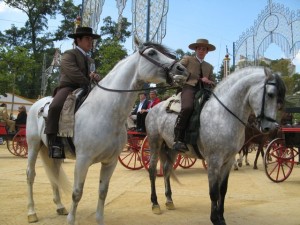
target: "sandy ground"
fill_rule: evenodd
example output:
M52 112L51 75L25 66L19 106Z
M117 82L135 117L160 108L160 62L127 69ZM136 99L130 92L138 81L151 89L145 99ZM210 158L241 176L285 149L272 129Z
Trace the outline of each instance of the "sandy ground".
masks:
M149 178L145 169L135 171L129 170L118 164L111 181L105 209L105 221L107 225L209 225L210 204L206 172L198 160L195 165L189 169L177 168L176 172L182 184L172 182L173 192L173 199L177 210L165 210L164 186L162 177L157 179L157 191L163 214L154 216L151 211ZM291 175L285 182L277 184L270 181L266 176L260 159L258 165L260 170L254 170L250 167L243 167L238 171L232 171L231 173L225 207L225 217L228 225L300 225L299 211L300 205L300 168L296 165ZM27 224L27 195L26 172L27 160L11 155L4 146L0 146L0 225L22 225ZM34 187L34 196L39 222L34 224L40 225L67 224L66 216L57 216L55 206L52 202L52 192L40 160L38 160L36 168L37 175ZM84 225L95 225L95 211L97 203L97 198L100 163L90 167L84 190L84 194L78 208L77 215L77 224ZM63 166L72 183L73 177L74 161L66 160ZM63 194L63 202L68 210L71 202L71 194ZM250 159L252 163L254 153L250 153Z

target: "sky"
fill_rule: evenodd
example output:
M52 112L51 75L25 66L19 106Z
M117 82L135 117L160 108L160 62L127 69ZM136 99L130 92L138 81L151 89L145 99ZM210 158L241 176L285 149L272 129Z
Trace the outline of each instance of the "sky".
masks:
M269 0L229 0L225 1L215 0L169 0L169 7L167 16L166 35L161 43L173 50L180 49L184 51L193 51L188 48L189 44L196 42L197 39L202 38L208 39L210 43L216 46L216 51L208 53L205 60L212 64L215 72L219 71L222 62L226 53L226 46L231 55L233 43L237 41L242 33L253 26L255 21L260 13L268 4ZM23 26L26 18L24 14L17 10L9 8L0 1L0 24L1 22L0 32L10 28L12 23L16 26ZM115 0L106 0L103 7L98 27L102 26L103 18L110 16L116 22L118 18L118 12ZM271 44L263 56L271 59L287 58L276 44ZM300 0L272 0L272 2L282 4L291 11L300 10ZM123 17L126 17L131 23L132 17L131 0L127 0L126 6L123 12ZM55 44L63 51L72 48L72 43L69 39ZM300 73L300 52L293 61L296 66L296 72ZM129 38L124 47L128 50L129 54L133 53L132 46L132 38ZM57 28L57 20L51 20L49 30ZM75 0L74 2L80 4L83 0ZM300 37L296 37L299 41Z

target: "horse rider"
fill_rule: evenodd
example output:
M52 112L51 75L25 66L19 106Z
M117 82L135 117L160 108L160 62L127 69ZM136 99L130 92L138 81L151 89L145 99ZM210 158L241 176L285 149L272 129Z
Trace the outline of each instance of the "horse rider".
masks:
M213 73L213 66L204 60L207 53L216 49L214 45L210 44L207 39L198 39L196 42L189 45L190 49L195 51L195 55L191 56L185 55L180 62L180 63L186 67L190 74L186 82L183 86L181 94L181 110L177 118L175 125L174 132L175 136L174 141L173 150L181 152L185 152L189 150L184 142L186 128L187 128L190 117L192 114L194 106L194 101L196 92L200 89L210 87L215 84L215 79Z
M90 64L94 62L87 54L92 48L94 39L100 38L100 35L94 34L92 28L88 27L77 27L75 33L67 35L70 38L74 38L75 48L68 50L63 54L61 62L59 86L55 89L54 93L54 97L52 102L49 107L48 117L46 121L45 134L47 134L48 145L49 153L49 157L56 158L65 158L63 146L59 137L57 137L59 126L59 120L61 111L64 103L68 95L73 91L78 88L83 88L87 93L91 80L100 81L100 75L94 72L90 72Z

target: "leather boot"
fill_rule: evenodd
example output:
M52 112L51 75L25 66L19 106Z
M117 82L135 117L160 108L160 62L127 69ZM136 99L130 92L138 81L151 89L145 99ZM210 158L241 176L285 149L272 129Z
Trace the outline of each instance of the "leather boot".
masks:
M50 158L64 159L65 158L64 147L59 137L58 138L56 134L47 134L48 144L48 154Z
M187 152L189 150L184 142L185 133L184 129L182 129L181 123L181 119L182 119L180 115L179 115L176 121L176 122L174 130L175 137L174 140L173 150L183 153Z

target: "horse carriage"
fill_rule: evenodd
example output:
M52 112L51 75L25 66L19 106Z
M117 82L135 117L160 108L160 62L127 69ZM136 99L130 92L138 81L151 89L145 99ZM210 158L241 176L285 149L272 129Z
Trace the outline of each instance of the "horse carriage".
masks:
M6 123L0 123L0 138L2 138L2 144L6 144L7 148L11 154L22 157L26 158L28 153L28 151L26 139L26 125L16 125L17 131L14 133L9 133L7 128Z
M122 152L118 158L119 161L125 168L133 170L138 170L144 168L147 170L149 169L150 155L150 151L148 139L147 134L143 132L139 132L132 129L128 129L127 132L128 141L125 147ZM197 159L180 154L179 153L173 165L173 167L175 170L178 166L185 169L192 167L196 163ZM163 176L163 167L161 163L158 163L157 168L157 176ZM206 165L205 160L202 160L202 165L206 170Z
M300 158L299 154L300 142L300 126L297 122L293 124L291 123L286 125L282 125L279 129L281 136L272 140L267 147L266 152L264 159L265 172L268 178L274 182L282 182L286 180L290 175L292 171L295 164L299 164ZM286 108L284 112L293 114L296 113L300 113L300 107L294 107L292 108Z

